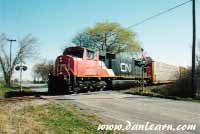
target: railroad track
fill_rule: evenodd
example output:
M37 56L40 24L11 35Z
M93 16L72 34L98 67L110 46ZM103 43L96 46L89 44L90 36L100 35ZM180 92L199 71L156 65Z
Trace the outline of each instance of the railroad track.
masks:
M42 99L39 97L32 96L26 97L28 96L24 96L22 97L18 97L4 98L0 98L0 104L7 103L14 103L26 101L30 101L36 99Z

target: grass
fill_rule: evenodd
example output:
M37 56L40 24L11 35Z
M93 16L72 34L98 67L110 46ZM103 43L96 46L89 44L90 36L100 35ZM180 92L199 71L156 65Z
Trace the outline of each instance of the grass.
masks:
M14 92L20 92L20 86L18 84L14 83L13 83L11 87L6 87L3 82L0 81L0 97L4 97L8 94ZM24 87L23 86L23 91L30 91L30 88Z
M8 111L4 110L0 110L0 119L1 117L0 126L0 133L7 133L9 134L11 130L12 131L17 134L30 134L28 133L35 134L100 134L104 133L105 134L110 134L113 132L109 131L97 131L97 125L101 123L103 123L94 115L83 113L81 112L77 109L71 104L67 103L62 103L62 105L52 102L49 103L44 105L36 106L29 106L24 108L20 110Z
M34 117L37 121L41 121L42 124L48 128L48 129L53 131L58 134L64 134L68 132L69 133L75 133L75 131L81 133L92 133L96 130L94 125L85 120L84 119L83 115L78 114L75 110L67 111L66 112L65 108L59 105L55 105L51 104L43 107L38 107L35 112L34 108L30 111L34 111ZM45 109L45 112L42 110ZM67 107L70 109L72 108Z
M5 87L1 81L0 84L0 96L4 96L7 92L9 92L13 90L10 88Z
M177 100L190 101L196 102L200 102L200 98L182 97L174 95L173 94L174 91L176 91L175 87L174 87L170 85L159 85L155 86L148 86L143 88L143 91L141 87L129 88L131 89L125 90L120 90L120 92L128 94L140 95L154 97L164 98Z

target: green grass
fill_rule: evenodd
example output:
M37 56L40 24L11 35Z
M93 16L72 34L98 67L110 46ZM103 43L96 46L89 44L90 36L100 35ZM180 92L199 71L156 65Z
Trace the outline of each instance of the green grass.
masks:
M186 97L179 96L175 95L178 93L175 94L173 93L177 91L176 88L170 85L158 85L156 86L151 86L145 87L144 86L143 91L141 87L131 88L127 90L121 90L120 92L128 94L131 94L140 95L154 97L164 98L178 100L189 101L196 102L200 102L200 96L196 98Z
M58 104L54 102L51 102L46 104L40 105L33 105L29 106L19 109L10 108L8 109L3 108L1 109L0 107L0 133L11 133L11 131L16 134L113 134L114 132L110 131L97 131L97 128L98 124L102 124L102 122L100 118L95 115L94 114L85 112L79 109L72 104L68 102L59 102L59 104ZM123 133L119 131L115 131L115 132L115 134L121 134Z
M0 84L0 96L4 96L7 92L9 92L13 90L10 88L5 87L1 81Z
M7 93L14 92L19 92L20 90L20 86L18 84L14 83L13 83L11 87L6 87L4 83L0 81L0 97L4 97ZM23 91L30 91L30 88L24 87L23 86Z
M104 132L97 131L97 124L101 123L97 117L93 115L85 114L87 113L82 113L74 108L71 104L67 103L63 103L63 105L61 105L54 103L44 105L40 106L31 106L19 111L16 113L15 124L17 124L20 122L22 123L22 127L18 129L24 129L22 130L16 130L21 132L23 131L27 133L37 133L41 134L45 133L56 134L101 134ZM105 131L104 134L110 134L113 132L107 131ZM35 127L30 127L32 126L37 126ZM19 125L14 125L17 126Z

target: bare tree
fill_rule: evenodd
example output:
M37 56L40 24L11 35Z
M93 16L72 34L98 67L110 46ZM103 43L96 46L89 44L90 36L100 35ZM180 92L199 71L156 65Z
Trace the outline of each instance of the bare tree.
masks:
M3 73L4 79L6 86L10 87L11 85L11 80L14 70L15 66L19 63L22 62L26 62L24 61L35 56L37 51L36 51L38 40L36 38L29 34L27 35L23 38L18 40L18 49L14 51L16 52L12 54L15 56L10 64L9 57L10 59L8 52L6 48L7 48L7 38L5 34L1 34L0 37L0 65Z
M197 62L198 67L200 64L200 41L199 39L197 46L198 47L196 56Z
M197 57L196 60L197 58L197 66L196 70L197 68L196 72L196 76L197 88L197 93L199 97L200 95L200 81L199 83L200 79L200 39L198 42Z
M33 70L33 77L34 75L36 81L36 78L38 82L39 80L40 79L45 82L48 80L49 69L50 65L53 65L53 62L51 61L46 62L48 61L46 61L44 61L40 63L34 65Z

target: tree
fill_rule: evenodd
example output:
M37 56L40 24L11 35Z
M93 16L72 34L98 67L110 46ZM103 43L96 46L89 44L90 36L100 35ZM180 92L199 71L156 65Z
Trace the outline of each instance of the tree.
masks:
M122 27L120 24L116 23L102 22L104 23L98 23L93 27L85 29L82 33L80 33L73 38L72 41L75 45L81 46L98 50L104 53L107 52L116 53L125 52L123 51L139 52L140 50L140 45L136 38L136 34L133 32L127 29Z
M200 81L199 83L200 79L200 40L198 43L198 47L197 51L198 49L197 54L197 59L196 57L197 61L196 74L197 90L198 96L200 96Z
M91 44L91 42L89 33L86 32L88 31L83 31L85 32L79 33L72 39L72 41L73 43L79 46L84 47L93 47L89 45Z
M0 64L3 74L4 79L6 86L10 87L11 85L11 80L14 70L15 66L21 62L21 61L24 62L28 59L34 57L32 56L36 55L36 51L38 40L30 34L25 36L24 38L20 39L19 38L18 45L18 49L14 51L16 52L11 54L14 56L10 65L9 57L10 58L7 50L8 50L7 46L8 46L7 38L5 34L1 34L0 37Z
M48 80L49 68L50 65L52 65L52 61L49 61L48 63L45 61L34 65L33 70L34 81L39 81L40 79L45 82L46 81Z
M198 47L196 57L198 67L200 64L200 40L197 45Z

